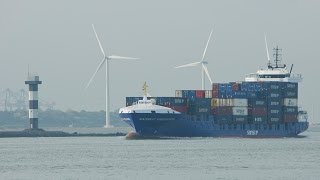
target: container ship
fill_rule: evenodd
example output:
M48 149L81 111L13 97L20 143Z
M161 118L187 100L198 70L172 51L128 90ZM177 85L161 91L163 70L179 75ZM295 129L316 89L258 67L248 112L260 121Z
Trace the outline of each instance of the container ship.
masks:
M285 64L281 64L279 56L279 49L275 48L275 62L271 64L270 59L266 69L259 69L256 73L252 73L245 76L245 80L240 82L218 83L212 83L212 88L209 90L175 90L175 97L147 97L147 87L145 83L144 88L144 97L126 97L126 107L121 108L119 111L120 118L134 128L136 134L148 137L294 137L308 129L309 124L308 121L307 112L298 107L298 83L303 81L301 74L292 74L292 65L289 71Z

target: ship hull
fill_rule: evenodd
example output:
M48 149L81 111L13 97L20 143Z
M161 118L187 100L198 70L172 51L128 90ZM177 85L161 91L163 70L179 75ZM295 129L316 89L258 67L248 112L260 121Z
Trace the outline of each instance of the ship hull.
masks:
M265 138L288 137L295 137L306 130L309 126L309 122L293 122L289 123L265 124L224 124L215 122L213 115L192 115L182 114L140 113L120 113L120 118L134 128L137 133L142 136L172 137L246 137Z

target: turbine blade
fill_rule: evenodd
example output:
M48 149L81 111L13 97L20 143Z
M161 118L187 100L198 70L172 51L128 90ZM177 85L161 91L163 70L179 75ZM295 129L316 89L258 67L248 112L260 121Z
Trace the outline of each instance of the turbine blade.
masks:
M264 35L265 39L265 43L267 56L268 61L270 61L270 59L269 55L267 41L265 33Z
M175 67L176 68L181 68L186 67L195 66L201 63L202 62L195 62L191 63L179 66Z
M104 56L105 57L106 56L100 41L95 29L94 25L92 23L92 27L95 34L97 40L99 44L100 50L101 48L102 53Z
M212 83L213 83L209 74L207 67L203 64L202 65L203 69L205 72L208 78L212 85Z
M206 54L207 48L209 44L213 30L214 29L212 29L209 36L205 49L203 54L202 57L201 61L203 61Z
M88 88L94 78L96 74L101 68L107 59L105 58L103 58L103 59L100 63L96 70L92 76L86 87L86 90Z
M119 59L132 60L136 60L141 58L128 57L113 55L107 57L110 59Z

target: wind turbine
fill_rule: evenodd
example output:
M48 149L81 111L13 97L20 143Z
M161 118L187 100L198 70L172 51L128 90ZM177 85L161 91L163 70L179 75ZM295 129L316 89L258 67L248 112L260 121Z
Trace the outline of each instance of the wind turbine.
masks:
M103 55L103 59L102 60L98 66L96 70L92 76L86 87L86 89L88 88L94 78L96 74L102 67L105 63L106 71L106 123L104 127L108 128L110 127L114 127L110 124L109 105L109 61L114 59L118 59L133 60L138 59L140 58L126 57L114 55L107 56L105 53L98 36L96 32L93 23L92 26L94 33L99 45L101 51Z
M212 85L212 81L207 68L206 64L208 64L208 62L204 60L206 53L209 42L210 41L213 30L214 29L212 29L209 36L206 46L203 53L201 61L191 63L175 67L176 68L181 68L200 65L202 66L201 74L202 72L202 90L206 89L205 88L205 77L204 73L206 74L208 78Z

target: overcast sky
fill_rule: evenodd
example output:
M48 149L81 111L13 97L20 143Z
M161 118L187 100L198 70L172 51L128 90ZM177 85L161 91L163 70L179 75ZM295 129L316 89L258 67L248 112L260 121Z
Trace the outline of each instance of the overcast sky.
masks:
M142 96L142 84L146 80L150 88L149 93L154 96L174 96L175 89L201 89L201 74L200 67L193 67L181 69L174 69L175 66L197 61L201 58L210 30L214 29L211 41L207 51L208 68L214 82L224 82L244 80L244 75L256 71L259 66L263 66L267 63L263 33L267 35L270 53L277 44L283 49L283 60L289 66L294 63L294 73L303 73L304 80L299 89L299 104L312 113L312 107L319 112L320 88L318 79L319 75L320 5L319 1L313 0L284 0L262 1L256 0L212 1L165 0L159 1L142 0L130 1L117 0L111 1L74 1L57 0L53 1L35 0L0 0L0 75L1 89L9 88L16 90L27 88L24 84L27 74L29 63L31 72L37 72L43 82L40 88L40 98L56 102L56 108L65 110L70 109L101 110L105 109L105 68L101 69L89 88L85 92L85 86L103 57L90 25L95 24L96 30L107 53L125 56L140 57L140 61L131 61L115 60L110 63L110 81L111 111L117 109L125 105L125 96ZM208 80L206 89L210 89Z

